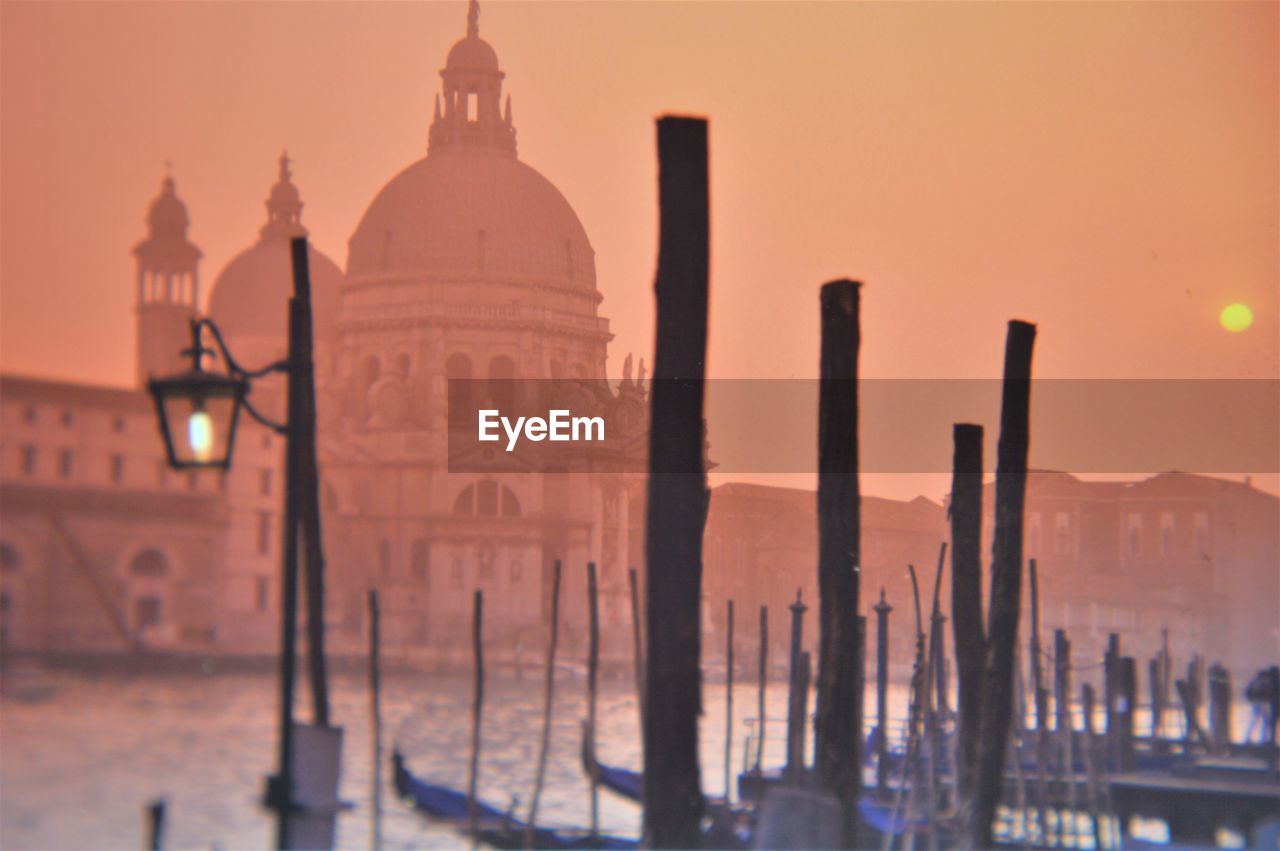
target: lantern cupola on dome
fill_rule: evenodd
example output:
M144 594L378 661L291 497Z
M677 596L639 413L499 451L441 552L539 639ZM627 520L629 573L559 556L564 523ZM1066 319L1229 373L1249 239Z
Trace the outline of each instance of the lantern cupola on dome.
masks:
M479 36L479 5L477 0L469 0L466 36L453 45L448 54L445 68L440 72L443 82L442 92L436 99L434 116L429 135L429 153L433 154L456 148L481 149L512 156L516 154L515 131L511 118L510 98L502 105L502 82L505 75L500 69L496 50Z

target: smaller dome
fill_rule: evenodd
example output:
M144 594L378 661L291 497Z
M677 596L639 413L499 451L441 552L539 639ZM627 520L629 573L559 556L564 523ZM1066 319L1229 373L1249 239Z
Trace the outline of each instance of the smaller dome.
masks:
M184 203L177 197L175 184L172 177L166 176L163 182L161 193L153 201L149 209L146 221L151 235L157 238L184 238L189 224L188 214Z
M495 50L489 43L477 36L467 36L457 42L449 51L446 64L446 70L478 70L495 72L499 70L499 61Z
M261 240L231 260L215 280L209 304L209 313L229 340L247 337L278 339L282 347L288 340L288 303L293 291L292 264L289 242L282 240ZM340 296L344 275L336 263L309 245L309 269L311 281L313 317L313 336L317 342L328 341L335 334Z
M278 182L271 188L267 202L269 207L275 206L284 207L301 207L300 195L296 187L285 178Z

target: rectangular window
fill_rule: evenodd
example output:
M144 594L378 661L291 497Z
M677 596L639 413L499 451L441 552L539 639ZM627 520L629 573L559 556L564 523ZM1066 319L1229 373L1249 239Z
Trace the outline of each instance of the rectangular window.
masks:
M110 481L114 484L121 484L124 478L125 462L124 456L120 454L114 454L110 457L109 464L109 473Z
M1142 516L1138 513L1130 513L1128 516L1128 554L1135 557L1141 553L1142 535Z
M254 603L254 607L256 611L262 612L268 609L270 601L269 577L263 576L255 576Z
M61 414L61 422L63 426L68 427L74 424L74 416L72 410L64 410Z
M189 491L196 491L198 487L198 480L196 472L189 472L187 475L187 487Z
M62 478L66 479L72 477L73 467L73 452L69 449L64 449L59 452L59 473Z
M475 93L468 93L466 96L466 121L471 122L478 120L478 95Z
M269 469L264 469L260 471L259 482L259 491L261 496L270 496L271 490L272 471Z
M36 447L29 445L21 447L21 466L23 474L30 476L35 474L36 470L37 452Z
M113 419L113 431L117 433L123 433L125 430L125 417L118 416Z
M1029 514L1027 550L1030 555L1040 555L1041 533L1041 515L1037 512Z
M272 514L268 511L259 511L257 514L257 553L264 556L271 554L272 520Z
M1207 512L1196 512L1194 516L1194 533L1196 556L1202 559L1210 558L1211 545L1209 537L1209 516Z
M1175 531L1174 520L1174 514L1171 512L1165 512L1161 514L1161 555L1166 558L1172 555L1174 551L1174 535Z
M1057 512L1055 518L1055 554L1059 556L1070 556L1072 551L1071 540L1071 518L1069 512Z
M37 409L33 406L29 406L25 408L23 416L24 421L29 424L34 424L37 420Z

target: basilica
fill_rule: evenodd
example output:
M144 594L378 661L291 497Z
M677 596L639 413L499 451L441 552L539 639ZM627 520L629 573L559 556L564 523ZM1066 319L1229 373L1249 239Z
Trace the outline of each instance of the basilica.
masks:
M311 257L322 508L329 588L326 622L333 651L358 653L363 644L365 591L380 588L388 651L442 662L465 643L473 589L485 590L490 644L513 659L541 643L557 559L563 568L561 633L571 647L585 637L587 562L597 564L605 630L629 630L628 567L640 567L646 405L640 381L606 381L609 322L600 315L593 247L573 208L553 184L518 157L511 102L496 52L479 34L479 4L471 0L465 34L447 53L425 153L377 190L349 240L346 270L312 247ZM201 251L188 240L189 215L170 174L146 214L146 234L136 247L137 390L111 390L4 376L6 453L5 497L6 639L14 647L71 652L125 647L253 655L274 651L277 639L282 456L280 440L263 426L242 420L230 472L180 476L166 470L143 388L148 377L178 372L189 320L201 310ZM578 409L605 415L625 431L604 450L575 452L572 466L552 474L515 470L497 474L449 472L447 445L450 378L508 382L549 379L573 386ZM240 363L264 364L284 356L291 280L289 239L307 234L289 157L282 154L257 239L214 276L206 308ZM254 407L282 414L284 385L278 377L253 386ZM137 507L120 502L115 517L80 508L73 491L110 503L114 489L125 489ZM130 443L108 446L87 425L104 420ZM63 589L48 579L56 570L73 580ZM72 424L66 433L47 428L47 419ZM162 522L181 507L183 524Z

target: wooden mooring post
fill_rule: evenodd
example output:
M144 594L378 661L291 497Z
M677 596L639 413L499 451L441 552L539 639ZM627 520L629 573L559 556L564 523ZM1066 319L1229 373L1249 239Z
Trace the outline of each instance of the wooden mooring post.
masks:
M725 725L724 766L724 798L727 805L732 799L733 704L734 670L734 603L731 599L726 602L726 702Z
M656 279L656 343L650 406L649 461L646 538L647 660L643 778L645 843L654 848L696 848L700 843L704 805L698 761L698 719L701 712L701 623L702 545L708 499L705 472L704 378L707 335L709 252L709 185L707 121L701 119L667 116L657 122L659 169L659 252Z
M954 452L950 512L952 575L952 617L958 689L957 752L956 780L959 799L967 804L971 796L978 741L978 726L981 715L983 680L986 637L983 621L981 548L983 455L983 430L980 425L955 424L953 428Z
M162 797L152 801L146 808L146 837L145 848L149 851L159 851L163 846L163 835L166 812L166 801Z
M597 714L597 697L600 635L599 621L597 571L595 562L588 562L588 582L587 586L589 618L589 638L587 684L588 719L587 723L588 745L591 756L590 793L590 834L593 838L599 834L598 765L595 754Z
M819 661L815 731L815 768L821 785L841 803L843 847L852 847L856 839L861 778L860 720L857 716L856 661L860 653L855 621L859 608L860 531L860 498L858 456L858 351L860 343L859 302L860 282L840 279L823 285L820 296L821 345L818 426L818 513Z
M1050 829L1048 809L1050 801L1047 775L1049 756L1049 745L1047 691L1044 686L1043 663L1043 650L1040 639L1040 606L1038 584L1038 566L1036 558L1030 558L1028 564L1031 623L1029 641L1030 666L1036 722L1036 806L1042 844L1049 845Z
M759 648L758 671L759 675L757 705L757 735L755 765L755 770L758 774L763 771L763 759L766 731L766 693L768 673L768 651L769 647L768 626L768 606L760 606L759 635Z
M974 804L967 839L972 848L989 848L992 844L993 822L1003 787L1005 760L1012 709L1013 671L1013 649L1017 642L1021 600L1023 519L1027 473L1032 353L1036 330L1034 325L1014 320L1009 323L1006 345L996 479L996 524L993 551L991 600L989 604L985 687Z
M1064 630L1058 628L1054 633L1054 694L1056 714L1056 732L1058 756L1055 762L1057 779L1060 789L1066 788L1066 805L1065 814L1059 818L1059 832L1060 846L1069 841L1074 848L1079 846L1077 807L1077 788L1074 769L1074 727L1071 709L1071 656L1070 643ZM1062 824L1064 818L1069 820L1066 826Z
M1116 713L1119 771L1128 772L1134 769L1134 755L1136 715L1138 688L1136 660L1132 657L1124 656L1119 659L1117 682L1117 709Z
M558 559L554 561L551 597L551 604L544 692L543 725L537 767L527 820L524 840L526 848L532 848L549 752L554 702L555 670L558 639L558 629L560 594L562 579L562 562Z
M803 603L801 592L797 590L796 600L789 608L791 615L791 630L787 730L787 757L784 772L789 781L796 782L803 777L805 768L804 751L808 683L807 655L803 650L803 619L808 607Z
M483 632L483 590L475 589L473 600L473 618L472 643L474 667L472 730L468 776L468 825L473 847L479 847L478 818L479 814L477 795L482 735L481 731L484 691Z
M1229 752L1232 742L1232 689L1230 671L1222 664L1213 664L1208 671L1209 720L1210 736L1214 752L1221 754Z
M645 702L646 696L643 630L637 571L630 567L628 574L633 641L633 672L642 743L645 729Z
M876 773L878 790L882 793L887 790L888 772L888 740L890 727L887 706L889 635L889 616L893 608L886 602L885 593L882 586L879 601L874 608L877 624L877 679L876 683L877 723L875 743L877 768Z
M384 768L382 762L382 728L380 683L381 679L380 664L380 615L378 591L370 588L367 595L367 604L369 619L369 673L371 732L371 788L370 797L371 813L370 840L372 851L378 851L382 846L382 778Z

